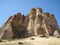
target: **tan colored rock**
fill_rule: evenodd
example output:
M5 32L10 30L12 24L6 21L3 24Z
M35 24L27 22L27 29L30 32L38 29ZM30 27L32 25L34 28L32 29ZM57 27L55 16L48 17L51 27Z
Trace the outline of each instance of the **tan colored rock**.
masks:
M35 35L34 34L35 23L36 13L36 9L35 8L31 9L31 11L29 17L29 21L27 29L29 34L31 35Z
M36 15L42 15L43 12L41 8L36 8Z
M49 35L53 35L54 31L59 29L57 22L53 14L47 13L49 12L43 13L43 12L41 8L32 8L29 14L25 16L20 13L18 13L13 16L11 16L1 28L0 31L1 29L0 33L1 31L0 36L0 40L2 38L6 39L7 38L22 38L35 35L40 35L41 34L45 35L45 34L49 36Z
M12 15L8 20L2 27L0 33L0 39L3 38L7 39L8 38L12 38L13 36L12 27L12 23L10 23L11 20L9 19L12 19Z
M4 25L2 26L1 31L0 38L6 39L7 38L16 38L23 37L27 37L27 33L26 35L27 31L27 29L24 25L24 15L22 15L19 13L18 13L15 15L10 17Z
M44 16L43 23L43 28L47 31L45 32L49 33L51 36L52 34L56 29L60 29L58 27L58 25L54 16L49 13L43 13L43 18ZM45 25L45 26L44 27L44 25Z
M51 14L47 12L47 13L42 13L42 10L40 8L36 8L36 15L34 16L34 14L33 15L29 15L33 17L34 16L35 17L34 20L29 20L29 24L32 24L30 26L28 25L28 27L30 27L29 32L33 33L34 35L38 35L40 33L41 34L53 35L54 31L57 29L60 29L58 28L58 24L57 24L55 17ZM30 21L33 21L30 23ZM54 23L55 22L55 23ZM33 30L33 31L32 30ZM32 31L32 32L31 31Z

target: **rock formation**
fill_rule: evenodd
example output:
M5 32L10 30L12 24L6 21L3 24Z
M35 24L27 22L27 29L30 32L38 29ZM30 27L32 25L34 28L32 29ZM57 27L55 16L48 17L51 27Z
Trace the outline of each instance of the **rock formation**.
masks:
M25 28L27 28L27 24L26 23L28 23L28 17L26 17L23 15L20 14L22 13L18 13L15 15L10 17L7 22L3 25L1 29L1 33L0 38L6 39L9 38L18 38L24 36L22 37L27 37L25 34L27 33L27 29ZM25 20L24 21L24 19L25 19ZM27 21L26 20L27 18ZM25 22L25 21L26 21L26 22Z
M59 32L60 31L56 30L54 32L54 37L60 38Z
M57 22L53 14L47 13L49 12L43 13L43 12L41 8L32 8L29 14L25 16L20 13L18 13L13 16L11 16L1 28L0 33L1 31L0 35L0 39L3 38L1 39L14 38L23 38L21 37L25 38L23 37L29 37L30 36L43 34L43 35L47 34L48 35L53 35L54 31L59 29Z
M35 35L41 34L45 35L45 34L49 35L53 35L53 32L57 29L59 29L55 18L54 15L47 12L48 13L43 13L42 9L40 8L33 8L31 11L30 15L29 18L30 16L29 21L28 28L28 32L30 32L30 34Z

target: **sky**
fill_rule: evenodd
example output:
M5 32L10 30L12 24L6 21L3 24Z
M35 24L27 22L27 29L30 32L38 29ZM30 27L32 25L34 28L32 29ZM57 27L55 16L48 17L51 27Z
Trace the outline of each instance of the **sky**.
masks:
M0 0L0 27L7 21L10 16L15 14L19 12L25 15L27 15L30 11L31 8L38 8L36 7L42 8L43 12L48 12L52 14L54 14L55 17L60 28L60 0Z

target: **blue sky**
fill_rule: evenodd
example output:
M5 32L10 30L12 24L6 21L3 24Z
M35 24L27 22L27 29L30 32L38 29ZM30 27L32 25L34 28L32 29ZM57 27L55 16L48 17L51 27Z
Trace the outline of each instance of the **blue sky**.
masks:
M20 12L25 15L29 13L30 9L33 8L39 7L42 8L43 12L49 12L55 15L55 17L60 28L60 0L0 0L0 28L3 24L4 23L5 23L10 16L16 14L18 12Z

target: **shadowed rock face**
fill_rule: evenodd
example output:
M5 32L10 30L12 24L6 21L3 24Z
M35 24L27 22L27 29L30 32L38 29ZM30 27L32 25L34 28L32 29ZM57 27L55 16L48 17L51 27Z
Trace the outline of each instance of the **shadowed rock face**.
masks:
M10 17L2 27L0 33L1 31L0 36L0 38L5 38L3 39L12 38L22 38L30 36L44 34L42 35L48 34L49 35L53 35L53 33L54 31L59 29L57 22L53 14L47 13L43 13L42 9L40 8L32 8L29 14L25 16L20 13L15 14L15 15Z
M28 20L29 20L27 15L26 18L23 14L22 16L21 13L17 13L16 15L10 17L6 23L2 26L1 30L2 32L1 31L1 36L0 37L4 39L11 38L18 38L23 37L21 38L27 37L27 28Z

